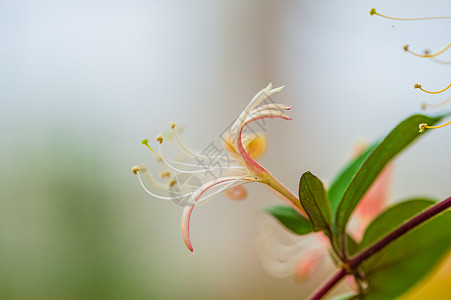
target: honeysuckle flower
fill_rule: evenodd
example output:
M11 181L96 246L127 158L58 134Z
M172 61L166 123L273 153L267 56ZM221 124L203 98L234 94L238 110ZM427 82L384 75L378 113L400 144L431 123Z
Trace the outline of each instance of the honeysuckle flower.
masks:
M282 243L273 233L274 231L269 224L262 229L257 241L260 251L258 252L263 265L268 272L274 276L279 277L285 277L292 276L298 280L304 280L315 270L321 267L329 256L329 240L322 232L314 233L302 236L294 235L284 230L281 237L289 242ZM388 193L393 166L390 163L381 173L361 200L352 217L349 224L349 232L354 239L360 241L367 226L387 205ZM352 156L356 156L365 150L366 146L358 144Z
M271 275L279 278L283 278L292 276L295 280L301 281L307 279L315 270L320 268L327 261L329 242L328 238L323 233L313 233L300 237L285 231L279 234L275 234L274 222L261 224L260 234L257 238L257 244L258 254L263 266Z
M300 212L305 214L298 198L281 183L253 158L264 150L266 143L258 142L254 134L247 134L244 130L249 124L258 120L274 118L288 120L292 119L284 112L290 110L291 106L264 102L271 95L282 90L284 86L272 89L272 83L257 93L231 127L226 138L226 149L234 153L234 157L228 157L230 163L225 166L218 164L217 160L225 159L222 154L208 152L196 153L187 148L181 141L174 129L176 123L170 123L176 140L183 151L198 161L198 164L188 163L170 159L165 156L161 148L163 141L162 135L157 137L159 151L152 150L147 139L142 143L151 150L164 165L174 174L196 176L195 178L200 183L183 194L180 190L171 194L171 187L181 187L180 177L176 176L168 182L167 192L169 196L162 195L148 189L141 178L143 172L152 187L164 192L161 188L162 183L157 183L146 167L136 166L132 168L133 173L138 175L139 181L147 193L156 198L178 202L185 206L182 215L182 222L181 226L183 239L188 249L193 252L189 229L190 219L194 206L225 190L242 192L239 187L249 182L258 182L269 186L280 194L294 207ZM215 175L204 176L207 172ZM197 175L202 175L202 181ZM236 195L237 199L243 195ZM186 177L183 181L189 181Z

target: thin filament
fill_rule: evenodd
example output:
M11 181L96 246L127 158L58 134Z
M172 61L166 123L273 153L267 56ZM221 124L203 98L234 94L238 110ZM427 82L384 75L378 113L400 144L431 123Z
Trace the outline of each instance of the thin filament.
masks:
M441 93L445 91L451 87L451 84L448 85L448 86L443 89L439 91L429 91L422 88L421 85L416 85L415 87L419 88L421 91L431 94L437 94Z
M242 167L238 166L218 167L208 168L204 168L196 170L182 170L177 168L170 164L164 156L162 152L162 150L160 144L158 144L159 150L159 156L164 164L169 168L174 171L180 173L185 173L192 174L205 172L218 170L231 169L246 170Z
M446 100L440 103L436 104L432 104L424 103L422 104L422 108L425 109L428 107L437 108L443 107L444 106L451 101L451 94Z
M376 12L377 11L373 8L370 12L371 15L377 15L381 17L393 20L409 21L414 20L425 20L444 19L451 19L451 16L430 17L426 17L410 18L404 18L392 17L381 14Z
M432 126L426 125L425 128L430 129L435 129L442 128L450 124L451 124L451 121L450 121L446 123L441 125L436 126Z
M192 193L186 193L186 194L173 197L170 197L158 195L154 193L147 189L147 188L144 184L140 175L140 172L137 172L138 178L141 185L145 191L146 192L150 195L156 198L163 200L175 200L189 196Z
M168 162L175 163L176 163L183 166L194 167L199 167L200 165L200 163L196 164L192 163L187 163L178 161L173 159L165 158ZM238 166L231 166L229 167L222 167L225 169L235 169L244 170L244 167ZM214 157L210 157L209 159L215 159ZM228 156L227 158L229 158ZM204 168L203 170L205 170Z
M445 61L435 58L437 57L432 57L431 60L435 61L437 63L445 65L450 65L451 63L451 61Z
M198 204L208 199L213 197L222 192L228 189L236 186L243 185L250 182L255 181L255 179L243 179L249 176L247 175L230 182L224 182L217 185L220 185L225 184L225 186L224 186L218 190L204 197L202 197L195 202L191 203L188 203L193 205L195 204Z
M151 173L146 166L144 166L140 168L141 173L142 172L144 172L144 176L145 176L150 185L154 187L162 190L166 190L167 189L167 185L164 184L157 180Z
M190 155L196 157L200 158L217 159L224 158L222 157L211 157L199 154L197 154L188 149L181 141L176 132L174 128L172 128L172 130L177 142L182 149ZM236 160L237 160L236 158L232 157L230 158Z
M405 51L406 51L415 56L419 57L430 58L435 57L443 53L448 50L451 46L451 43L449 43L446 47L439 51L433 54L430 54L426 52L425 54L419 54L410 50L408 46L409 45L404 46Z

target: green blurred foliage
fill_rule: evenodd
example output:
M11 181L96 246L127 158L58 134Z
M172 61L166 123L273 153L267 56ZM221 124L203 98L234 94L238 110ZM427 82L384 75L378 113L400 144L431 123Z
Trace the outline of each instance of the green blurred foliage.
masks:
M158 296L155 292L151 276L152 270L146 270L146 265L141 269L138 264L139 258L134 260L131 254L137 251L132 238L128 238L120 227L126 220L123 216L124 202L129 200L127 188L118 184L118 180L126 174L113 173L114 167L101 149L101 144L93 139L85 145L68 141L61 134L15 148L3 148L1 164L4 171L0 183L1 198L0 207L0 299L150 299Z

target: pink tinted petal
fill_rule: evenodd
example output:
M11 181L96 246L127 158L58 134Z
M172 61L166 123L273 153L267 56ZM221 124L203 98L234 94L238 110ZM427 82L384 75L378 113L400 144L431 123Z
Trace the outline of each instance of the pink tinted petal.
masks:
M311 275L318 263L319 259L321 255L316 251L312 251L304 256L298 263L295 269L295 273L294 274L297 280L304 280L310 275Z
M393 167L390 163L381 173L359 203L356 209L354 217L351 220L350 229L353 236L358 242L362 238L367 226L377 215L381 213L386 206L388 197L388 192L390 184Z
M350 229L353 237L360 241L368 224L383 210L387 203L392 171L393 171L393 164L389 163L384 169L365 194L357 207L350 225ZM368 144L360 142L355 145L352 157L356 157L368 148Z
M277 118L286 119L290 120L292 118L287 118L282 116L270 114L268 115L261 115L257 117L251 119L244 123L240 129L237 140L237 147L239 152L250 172L251 172L256 176L261 176L265 174L269 174L269 172L254 160L246 151L242 143L242 132L245 126L251 122L255 121L256 120L268 118Z
M192 211L193 211L194 206L188 206L184 208L182 215L182 236L185 244L188 249L192 252L193 252L193 248L190 240L189 223Z
M360 202L356 209L356 213L359 214L359 217L369 221L379 214L387 204L388 194L389 189L391 180L391 176L393 169L393 165L389 164L381 173L369 189Z
M193 249L190 239L190 233L189 229L191 213L194 208L194 204L190 206L186 206L183 211L182 215L181 226L182 236L186 246L192 253ZM236 180L240 178L236 176L230 176L212 180L208 182L203 185L192 194L191 199L195 204L199 199L206 191L215 186L219 184L224 182Z
M256 120L270 118L276 118L280 119L291 120L291 118L282 113L278 112L269 112L267 113L262 113L245 122L240 129L236 142L236 146L240 155L249 171L253 175L261 182L269 185L275 190L283 196L295 209L299 211L302 215L307 216L300 203L299 199L281 183L277 180L262 166L253 159L245 149L242 143L242 132L246 125Z
M273 110L289 110L293 107L291 105L275 104L266 104L268 105L263 105L258 107L254 109L254 111L258 111Z

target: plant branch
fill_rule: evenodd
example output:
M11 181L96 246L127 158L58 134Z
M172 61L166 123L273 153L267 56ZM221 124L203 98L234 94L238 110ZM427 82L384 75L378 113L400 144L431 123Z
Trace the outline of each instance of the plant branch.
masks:
M349 261L349 265L352 269L358 266L365 260L374 254L381 250L394 241L411 230L420 225L426 221L447 209L451 206L451 196L445 200L441 202L434 205L428 209L422 212L405 223L387 235L383 238L373 244L365 250L357 255Z
M445 200L436 204L409 220L378 241L373 244L357 255L349 260L348 266L342 268L321 288L311 296L310 300L320 299L338 283L339 283L344 276L348 273L347 268L353 270L356 268L367 259L387 246L394 241L421 224L451 207L451 196Z
M347 274L347 271L343 268L342 268L322 287L311 297L308 299L312 300L316 300L320 299L331 289L339 282L340 282L343 277Z

